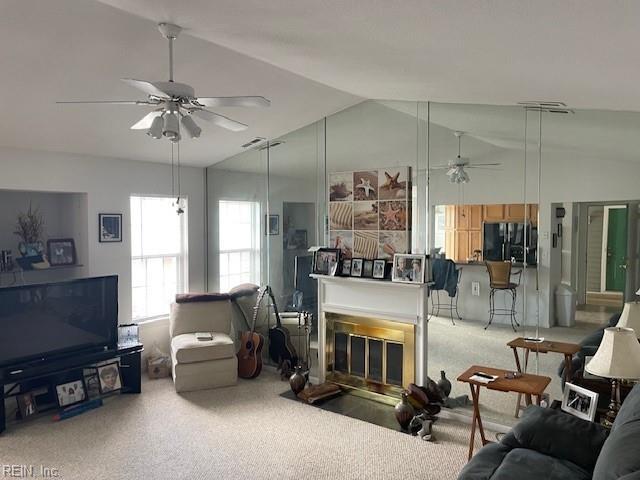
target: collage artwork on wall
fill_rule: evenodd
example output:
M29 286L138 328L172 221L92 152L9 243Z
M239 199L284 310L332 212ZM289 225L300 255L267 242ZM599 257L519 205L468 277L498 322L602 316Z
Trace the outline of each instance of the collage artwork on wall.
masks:
M410 167L392 167L363 171L329 173L329 219L330 247L341 249L343 258L386 259L391 260L395 254L408 253L410 249L411 209L410 184Z

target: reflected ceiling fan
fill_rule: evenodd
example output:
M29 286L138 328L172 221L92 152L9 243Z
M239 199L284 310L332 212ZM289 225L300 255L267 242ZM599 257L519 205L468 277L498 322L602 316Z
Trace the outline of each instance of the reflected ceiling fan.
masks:
M471 179L465 169L471 169L471 168L492 170L492 167L501 166L501 163L493 163L471 164L468 158L461 157L461 139L465 132L455 131L454 134L458 139L458 154L455 160L451 160L447 165L431 167L432 170L447 170L446 174L449 178L449 183L460 184L469 183Z
M196 97L194 89L189 85L173 81L173 42L178 36L182 29L177 25L166 23L160 23L158 27L161 33L169 41L169 81L146 81L127 78L122 79L125 83L144 92L147 96L147 100L101 101L67 101L55 102L62 104L110 104L139 105L157 107L132 126L132 130L147 130L148 135L156 139L167 138L173 142L177 142L181 139L180 124L191 138L198 138L201 133L201 129L191 117L195 116L221 127L233 131L241 131L247 129L247 125L206 109L205 107L270 107L270 101L262 96L216 97Z

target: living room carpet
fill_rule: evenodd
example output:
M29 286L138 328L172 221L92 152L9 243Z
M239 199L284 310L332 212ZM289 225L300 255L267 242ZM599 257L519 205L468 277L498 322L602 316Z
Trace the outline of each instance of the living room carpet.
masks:
M177 395L169 379L144 381L142 395L123 395L108 399L103 407L61 422L52 422L48 416L13 424L0 437L0 463L6 465L32 465L38 470L41 466L58 468L60 479L317 479L399 479L415 478L439 480L455 479L466 462L470 425L443 418L434 427L436 442L425 442L418 438L281 397L289 386L274 373L266 370L257 380L239 382L238 386Z

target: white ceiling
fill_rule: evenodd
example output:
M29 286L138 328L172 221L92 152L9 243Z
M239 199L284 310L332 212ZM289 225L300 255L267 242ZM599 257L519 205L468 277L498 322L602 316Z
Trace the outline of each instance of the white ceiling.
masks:
M73 153L158 162L170 162L170 143L165 140L153 140L140 131L130 131L129 127L149 111L149 107L102 105L55 105L56 100L141 99L145 95L119 81L123 76L151 80L166 80L168 76L168 48L155 23L94 1L78 0L3 0L0 4L0 80L5 108L0 130L0 146ZM199 120L203 133L200 139L181 141L181 155L184 165L208 166L242 151L241 145L257 136L272 138L294 130L360 101L361 99L228 49L191 36L187 33L180 36L175 46L175 79L192 85L201 96L264 95L272 100L272 107L267 109L229 108L216 110L251 126L246 132L233 133Z
M640 42L640 2L633 0L361 0L354 1L334 0L297 1L293 0L101 0L124 10L155 21L171 20L189 28L194 35L268 62L311 79L366 98L444 101L462 103L513 104L522 100L562 100L574 107L631 110L640 110L640 65L637 61L637 47Z
M0 5L0 65L2 90L13 106L0 127L0 146L5 146L162 162L169 161L169 142L151 140L141 132L127 129L148 111L142 106L58 106L55 100L112 99L139 99L142 95L117 80L123 76L159 81L167 78L167 46L154 25L160 21L176 22L186 28L176 44L176 80L191 84L199 95L265 95L273 101L271 109L219 109L222 113L250 125L247 131L235 134L200 121L204 131L201 139L182 142L183 163L206 166L241 152L240 145L256 136L275 138L367 98L444 101L457 103L511 105L520 100L561 100L573 107L640 111L640 64L634 61L640 38L640 2L588 0L448 0L318 0L311 2L288 0L95 0L4 0ZM442 119L443 126L465 129L491 143L509 145L511 135L505 132L501 139L483 125L459 125L464 113L452 120ZM604 131L592 139L621 145Z

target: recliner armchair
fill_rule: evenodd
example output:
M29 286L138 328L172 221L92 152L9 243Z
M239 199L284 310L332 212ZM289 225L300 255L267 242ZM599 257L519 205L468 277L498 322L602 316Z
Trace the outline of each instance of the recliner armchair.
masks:
M183 392L233 385L237 383L237 357L233 339L231 298L225 294L214 294L192 295L176 295L176 303L171 305L170 324L172 374L176 391ZM196 339L196 332L210 332L214 338L204 341Z

